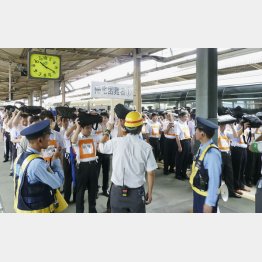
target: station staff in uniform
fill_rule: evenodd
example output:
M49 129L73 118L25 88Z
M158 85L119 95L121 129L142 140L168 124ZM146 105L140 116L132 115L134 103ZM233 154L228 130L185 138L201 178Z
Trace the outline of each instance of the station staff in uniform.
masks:
M109 180L110 160L110 155L108 154L103 154L99 152L97 152L98 160L98 178L99 180L100 171L102 166L103 179L102 186L103 195L107 197L109 197L108 190L109 184ZM96 137L97 135L97 140L99 141L102 139L103 133L106 129L106 126L109 119L109 117L108 113L104 112L103 112L99 115L101 115L103 119L102 123L99 124L97 129L95 132Z
M71 139L72 144L74 149L76 153L77 166L76 187L76 213L84 213L84 196L86 188L88 192L89 213L97 213L96 206L96 199L98 184L98 158L96 155L96 149L98 141L96 141L96 136L91 135L92 131L92 124L88 123L88 113L86 116L81 119L81 117L75 121L77 127Z
M166 115L167 119L164 124L163 127L165 137L164 156L164 170L163 174L166 175L170 173L174 173L174 170L176 158L177 146L175 130L175 122L171 112Z
M45 120L49 120L50 122L51 131L49 139L48 147L47 148L42 150L42 154L44 159L45 159L49 164L52 158L53 154L53 153L55 150L55 149L59 148L59 150L64 149L65 147L62 135L57 131L54 130L55 126L55 120L53 115L51 111L45 111L41 113L40 118L44 118ZM62 161L62 157L61 155L61 159Z
M234 179L232 163L230 147L230 141L235 137L237 137L237 134L233 126L233 124L228 124L233 132L226 131L226 124L221 123L220 125L219 123L218 138L218 148L219 148L221 152L222 162L222 177L224 181L225 179L225 184L227 185L229 193L229 197L231 197L240 198L241 196L234 191Z
M64 175L60 160L60 152L57 150L54 155L51 164L51 168L40 155L41 149L47 148L50 134L50 120L44 120L30 126L21 131L21 135L25 136L30 141L26 151L17 157L15 161L15 194L14 207L16 212L21 213L45 213L63 211L68 206L60 193L57 189L63 184L64 179Z
M188 119L188 112L186 111L181 111L179 114L179 119L177 122L175 130L176 136L176 140L178 148L178 151L176 159L176 173L175 178L181 180L189 179L188 178L186 174L187 169L191 150L191 142L190 131L187 123Z
M101 153L113 154L112 165L112 178L111 176L112 185L110 194L111 210L112 213L145 213L145 204L151 203L152 199L152 193L154 181L154 171L157 167L156 161L155 161L151 146L147 143L139 138L143 123L143 119L139 112L131 112L126 115L125 124L124 124L128 134L124 137L118 137L106 142L106 138L110 132L108 129L99 144L99 149ZM146 196L145 194L144 185L146 181L145 176L147 170L147 178L148 190Z
M149 122L149 142L153 149L153 151L155 158L156 161L159 161L160 151L160 139L161 135L162 127L161 123L158 120L158 114L153 112L151 118L152 116L151 122Z
M218 197L218 193L221 182L221 169L222 163L221 154L218 148L213 142L212 138L218 126L210 121L201 117L196 117L196 132L195 134L196 140L200 141L201 143L196 156L193 162L192 168L192 172L190 178L190 183L192 187L193 191L193 213L217 213Z

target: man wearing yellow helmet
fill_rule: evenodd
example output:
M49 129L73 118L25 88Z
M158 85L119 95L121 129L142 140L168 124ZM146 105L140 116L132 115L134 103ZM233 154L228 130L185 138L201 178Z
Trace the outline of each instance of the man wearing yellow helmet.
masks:
M111 210L112 213L145 213L145 204L150 204L152 200L152 193L154 182L154 171L157 167L157 165L150 145L144 141L140 139L139 135L141 132L143 124L143 119L140 113L136 112L129 112L126 116L124 125L127 133L126 137L117 137L107 141L106 137L110 134L110 130L105 130L104 136L99 144L100 153L113 154L112 163L112 178L111 176L112 186L110 194ZM148 189L145 195L144 185L146 181L145 176L145 172L147 172L147 179Z

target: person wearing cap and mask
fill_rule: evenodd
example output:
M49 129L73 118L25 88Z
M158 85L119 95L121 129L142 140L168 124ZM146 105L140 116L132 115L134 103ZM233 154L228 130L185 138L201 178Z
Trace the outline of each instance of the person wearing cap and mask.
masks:
M14 207L16 212L21 213L44 213L55 212L59 210L58 208L62 208L61 204L59 199L63 199L57 189L63 184L64 179L64 175L60 160L60 153L57 149L52 158L51 166L43 160L40 154L41 150L47 148L50 134L50 120L45 120L34 124L22 130L21 135L27 137L29 144L25 152L18 156L15 161L15 192ZM63 209L67 207L65 200L63 204L64 205Z
M154 182L154 178L155 176L154 171L157 167L157 165L152 151L152 147L147 143L139 138L143 123L143 119L140 113L136 112L131 112L126 115L125 122L125 127L128 134L124 137L117 137L107 141L107 137L110 135L110 130L106 130L102 139L99 144L99 149L101 153L113 154L112 161L112 178L111 176L112 185L110 194L111 210L112 213L146 213L145 204L150 204L152 200L152 193ZM147 181L148 187L147 194L145 194L144 185L146 181L145 176L145 172L147 172Z
M201 117L196 117L196 129L195 136L196 140L200 141L201 143L192 165L192 172L190 178L190 183L192 187L193 191L193 213L216 213L218 204L218 193L221 182L221 172L222 162L221 155L220 151L214 143L212 138L218 126L212 122L208 120Z

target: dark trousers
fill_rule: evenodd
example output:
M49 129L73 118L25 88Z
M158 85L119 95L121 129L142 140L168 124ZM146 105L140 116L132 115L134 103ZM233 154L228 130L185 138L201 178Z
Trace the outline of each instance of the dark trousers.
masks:
M16 144L11 142L10 143L12 149L11 152L11 164L10 171L11 175L13 175L14 169L14 162L17 156L17 151Z
M64 183L63 187L64 193L64 197L67 203L71 202L70 201L72 190L72 183L73 181L72 176L72 172L70 160L64 155L63 160L64 179ZM73 202L75 202L76 196L76 187L77 186L73 187ZM73 163L73 164L75 168L75 163Z
M193 213L203 213L203 205L204 207L206 197L198 194L194 191L193 192ZM217 213L217 209L219 198L218 199L215 207L213 207L212 213Z
M4 132L4 135L3 133L5 141L4 146L4 158L5 160L9 160L10 148L10 142L11 144L10 137L10 133L6 132Z
M256 185L259 178L260 178L261 174L261 158L262 154L256 153L250 152L252 151L247 150L247 163L246 167L245 180L247 184L251 184Z
M144 213L146 212L145 207L145 191L143 186L135 189L128 189L128 195L126 196L122 196L122 187L118 186L117 186L113 184L111 188L110 196L111 208L111 212L114 213Z
M236 147L231 147L231 153L232 163L234 178L234 186L235 190L242 189L244 188L244 176L246 165L247 155L246 148Z
M191 142L188 138L188 140L182 140L180 141L182 149L182 152L180 152L178 151L176 155L177 155L176 162L176 176L178 177L182 177L182 178L186 177L186 173L189 159L189 157L191 150Z
M76 185L76 213L83 213L84 211L84 197L85 191L87 188L88 192L89 213L96 213L96 196L97 192L98 182L97 177L98 179L97 172L98 164L95 160L90 162L80 162L80 163L77 170Z
M160 160L164 159L165 144L165 141L166 139L163 132L161 132L161 136L159 141L160 147L159 160L162 161Z
M159 159L160 149L160 145L159 138L154 138L150 137L149 140L149 142L153 149L153 153L156 161L160 160Z
M176 139L173 139L165 138L164 162L164 173L167 173L169 167L169 171L173 172L174 170L176 158L177 146Z
M109 178L110 160L110 155L108 154L103 154L98 152L97 154L98 158L98 178L99 180L100 171L102 166L103 179L102 188L103 192L107 192L109 184Z
M230 196L234 195L234 179L232 163L231 155L226 153L227 152L221 152L222 160L222 178L225 182L226 186L227 185L229 193Z

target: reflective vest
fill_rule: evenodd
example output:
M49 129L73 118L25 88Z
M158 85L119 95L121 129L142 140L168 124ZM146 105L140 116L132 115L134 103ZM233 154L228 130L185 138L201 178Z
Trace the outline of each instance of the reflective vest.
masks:
M175 139L176 137L176 135L174 127L171 127L168 132L164 132L164 136L169 139Z
M178 124L181 130L182 130L183 136L184 138L181 139L180 135L179 138L181 140L189 139L191 138L190 135L190 131L188 125L185 123L180 123L178 120Z
M230 140L226 135L222 135L219 131L218 136L218 148L222 151L226 152L230 151Z
M42 151L43 157L44 160L50 163L54 153L53 150L55 150L57 147L57 140L53 139L49 139L48 143L48 147L47 149L43 149Z
M33 159L38 158L42 158L39 154L35 154L31 152L24 152L18 157L15 162L14 177L15 197L14 202L14 208L17 213L43 213L60 212L64 210L68 206L66 202L59 191L60 190L55 190L46 184L39 182L32 184L28 183L27 170L29 164ZM22 172L21 182L19 179L19 173ZM20 166L20 169L17 168Z
M218 150L219 150L217 146L214 144L209 144L201 154L199 158L199 156L193 161L192 168L191 176L189 181L193 190L200 195L205 196L207 196L208 184L209 179L208 174L208 170L204 168L204 158L206 154L211 148L215 148Z
M93 138L80 138L78 142L79 156L80 162L86 162L91 161L96 159L96 149L95 147Z
M159 126L158 122L156 123L152 123L151 127L152 131L150 135L150 137L159 138L160 136L160 124Z

